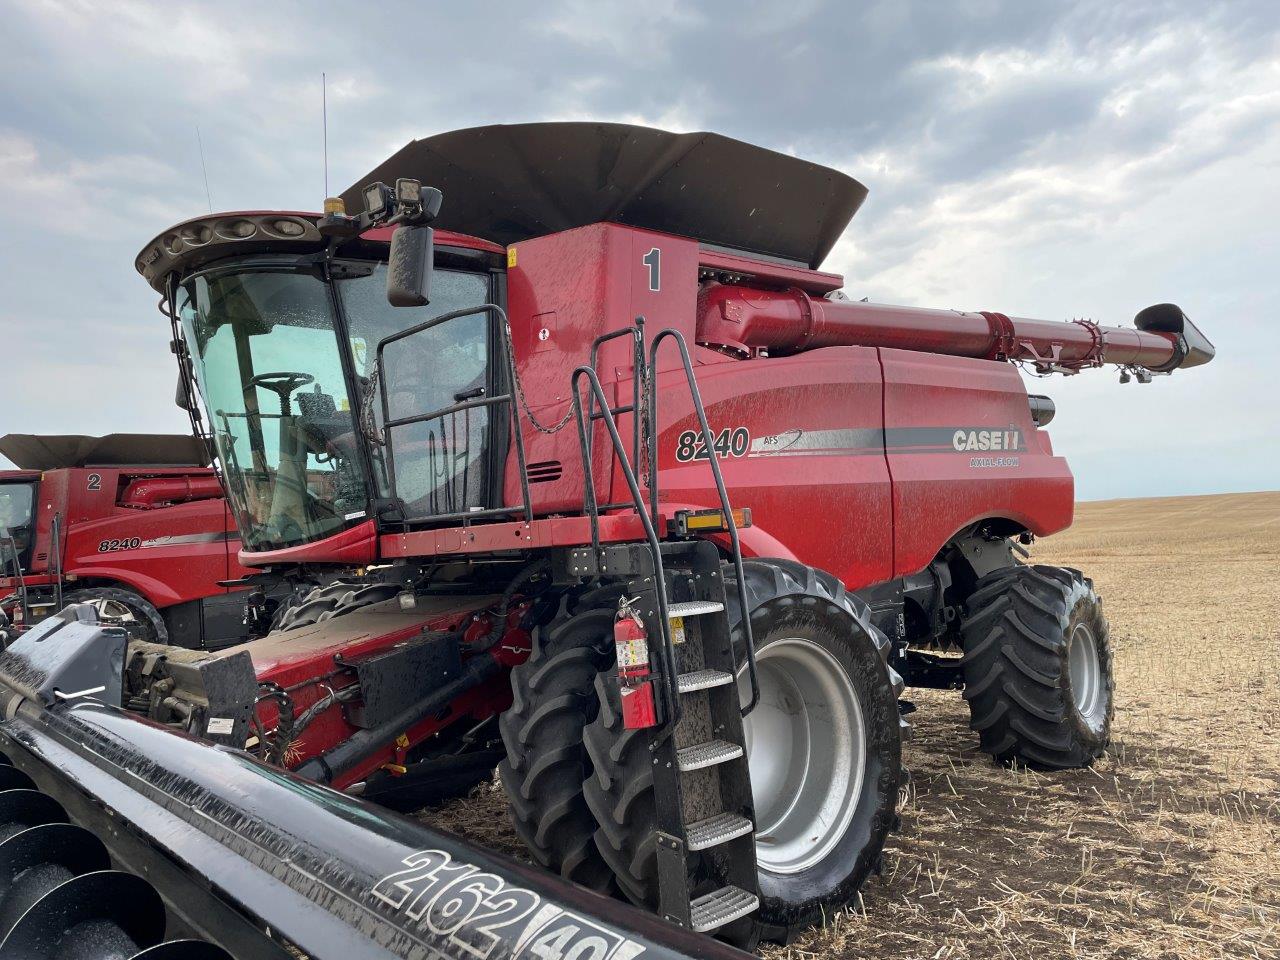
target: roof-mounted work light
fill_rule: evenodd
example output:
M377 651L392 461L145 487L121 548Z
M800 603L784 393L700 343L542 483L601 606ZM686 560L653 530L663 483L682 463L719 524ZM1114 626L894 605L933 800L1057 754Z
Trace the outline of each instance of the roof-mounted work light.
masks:
M422 187L420 180L405 178L401 178L396 181L395 193L397 202L403 205L415 205L421 202Z
M365 186L361 191L365 207L364 217L368 224L388 224L425 225L435 218L439 211L443 199L440 191L430 187L424 188L419 180L408 178L399 178L393 188L378 180Z
M383 182L374 182L364 187L362 192L366 213L373 219L380 219L389 213L392 200L392 190Z

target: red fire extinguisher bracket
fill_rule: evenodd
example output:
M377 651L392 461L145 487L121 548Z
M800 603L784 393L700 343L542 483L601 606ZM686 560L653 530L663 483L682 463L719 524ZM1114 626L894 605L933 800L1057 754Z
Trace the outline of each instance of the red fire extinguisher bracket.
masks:
M643 621L633 605L635 601L624 597L620 602L614 625L614 634L618 681L620 689L624 729L643 729L655 726L658 722L647 631Z

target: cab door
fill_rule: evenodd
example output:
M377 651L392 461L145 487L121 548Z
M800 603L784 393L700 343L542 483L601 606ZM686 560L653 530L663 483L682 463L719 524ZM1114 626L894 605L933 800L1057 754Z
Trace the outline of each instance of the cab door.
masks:
M509 409L488 404L496 388L490 357L495 353L495 316L479 309L400 337L396 336L454 312L480 307L493 298L492 277L487 273L437 268L433 275L430 305L413 309L389 307L386 300L385 264L365 278L343 281L337 286L351 342L352 366L364 390L376 375L379 382L373 413L378 428L390 423L390 443L374 445L374 469L383 497L395 493L409 522L467 516L490 506L492 487L490 457ZM385 342L379 364L378 345Z

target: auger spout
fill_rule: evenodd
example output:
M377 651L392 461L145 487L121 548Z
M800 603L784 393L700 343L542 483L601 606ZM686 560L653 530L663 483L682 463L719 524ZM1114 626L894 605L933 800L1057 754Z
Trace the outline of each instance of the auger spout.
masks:
M1159 304L1138 312L1134 328L1103 326L1087 321L1051 321L1014 317L992 312L967 312L895 306L813 297L799 289L766 290L718 283L703 290L699 299L698 342L747 353L796 353L828 346L865 345L989 359L1030 362L1041 372L1071 373L1108 363L1160 373L1210 362L1215 348L1175 304Z

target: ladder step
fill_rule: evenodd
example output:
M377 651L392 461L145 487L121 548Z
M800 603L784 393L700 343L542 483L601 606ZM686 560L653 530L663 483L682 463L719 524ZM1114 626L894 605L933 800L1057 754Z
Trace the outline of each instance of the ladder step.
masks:
M668 604L668 610L669 618L688 617L720 612L724 610L724 605L716 601L689 601L678 603Z
M735 681L733 675L729 672L710 669L705 669L678 675L678 693L685 694L731 684Z
M686 830L687 850L694 851L707 849L751 833L754 828L752 821L744 816L725 812L689 825Z
M677 753L678 766L680 770L686 772L720 764L744 756L743 746L720 740L711 740L679 749Z
M760 904L757 896L734 886L727 886L691 901L691 927L696 932L710 932L755 911Z

